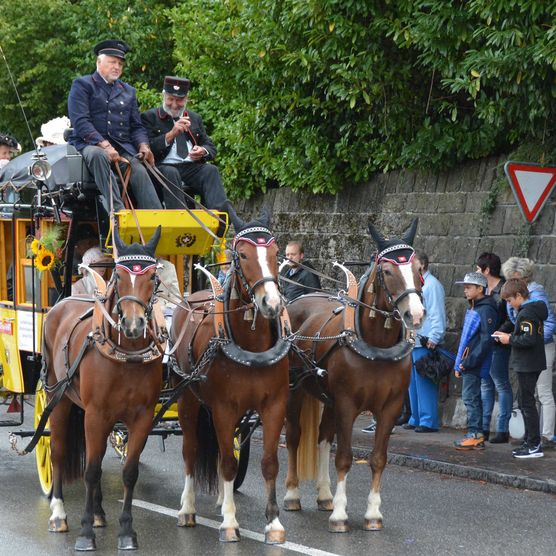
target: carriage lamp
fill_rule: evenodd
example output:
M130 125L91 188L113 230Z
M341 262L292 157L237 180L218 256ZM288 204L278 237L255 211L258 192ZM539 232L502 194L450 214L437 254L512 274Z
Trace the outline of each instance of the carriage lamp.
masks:
M36 155L33 157L33 161L29 169L29 172L31 176L40 181L45 181L50 177L52 172L52 168L50 164L46 159L45 155Z

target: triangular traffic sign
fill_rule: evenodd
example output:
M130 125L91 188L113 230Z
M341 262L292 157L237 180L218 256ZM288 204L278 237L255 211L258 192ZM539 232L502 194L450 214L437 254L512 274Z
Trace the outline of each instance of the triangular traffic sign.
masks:
M529 163L521 163L509 161L503 167L517 202L523 215L527 221L531 223L535 221L556 185L556 168L552 167L544 167Z

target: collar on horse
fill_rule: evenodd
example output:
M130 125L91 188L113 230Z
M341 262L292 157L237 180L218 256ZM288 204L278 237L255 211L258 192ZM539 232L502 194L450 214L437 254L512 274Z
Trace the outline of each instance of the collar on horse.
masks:
M105 357L113 361L124 363L150 363L163 357L167 338L165 321L161 308L156 302L157 285L155 287L150 300L146 303L135 296L119 296L114 277L108 285L99 274L93 271L97 287L95 293L95 304L92 317L92 336L96 349ZM147 328L150 339L148 346L138 350L130 350L124 349L110 338L110 327L120 332L120 325L113 320L106 308L106 302L114 297L117 299L113 309L121 316L121 301L133 301L143 307L147 321ZM116 259L115 266L135 275L141 275L156 266L157 262L155 258L145 255L126 255Z
M359 316L363 302L365 284L369 282L369 293L373 293L373 301L370 308L371 314L378 312L388 319L401 320L398 309L399 302L411 293L420 293L414 288L409 288L403 292L398 297L394 298L387 288L383 277L381 264L384 259L397 265L410 264L414 257L414 249L410 246L403 243L386 248L375 257L375 263L371 265L361 278L358 287L352 273L342 265L336 263L345 273L348 283L348 290L347 294L349 298L359 300L356 304L347 302L344 311L344 330L354 332L345 338L346 345L356 353L368 360L398 361L408 356L413 348L413 343L405 339L405 327L402 320L402 336L396 344L388 348L382 348L371 345L361 338L361 333L359 325L360 320ZM375 304L376 298L377 283L384 289L388 301L393 307L393 311L385 311L377 308Z
M264 367L273 365L284 358L287 354L291 345L288 339L290 332L289 315L284 307L279 318L278 327L279 336L273 347L261 352L253 352L241 348L234 340L228 317L229 310L228 304L233 292L231 280L226 281L226 291L215 277L202 266L196 265L209 279L214 294L214 306L213 321L215 337L221 340L219 344L222 351L227 358L239 364L250 367ZM274 243L275 239L267 228L260 226L255 226L244 229L234 237L232 266L230 272L235 273L249 296L256 309L254 291L257 286L268 281L278 282L275 277L264 277L251 286L249 286L241 268L236 246L239 241L247 241L258 247L268 247ZM253 323L256 318L256 313L253 317ZM268 237L260 237L261 233Z

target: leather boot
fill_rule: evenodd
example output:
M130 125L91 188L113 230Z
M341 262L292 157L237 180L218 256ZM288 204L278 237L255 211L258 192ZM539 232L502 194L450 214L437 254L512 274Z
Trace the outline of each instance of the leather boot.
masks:
M395 424L397 426L401 426L407 423L411 417L411 413L409 397L408 393L406 393L403 406L402 407L402 411Z
M496 432L496 434L488 441L491 443L496 443L494 444L501 443L508 443L509 441L509 432Z
M484 438L485 441L488 441L490 436L490 431L482 431Z

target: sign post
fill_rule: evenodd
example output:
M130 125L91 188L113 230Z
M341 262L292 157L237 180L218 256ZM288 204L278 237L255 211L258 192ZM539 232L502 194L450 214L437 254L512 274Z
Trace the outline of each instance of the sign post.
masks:
M543 167L539 165L528 163L521 163L509 161L504 166L504 170L518 204L523 215L527 222L531 223L535 221L551 194L556 184L556 168L552 167Z

